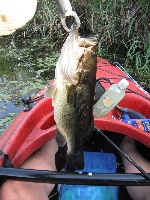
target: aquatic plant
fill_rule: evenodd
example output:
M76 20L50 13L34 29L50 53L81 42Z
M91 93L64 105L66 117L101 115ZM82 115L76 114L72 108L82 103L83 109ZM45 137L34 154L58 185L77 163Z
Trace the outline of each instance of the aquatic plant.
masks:
M19 44L14 42L8 45L10 46L8 47L1 43L2 47L0 56L0 134L5 130L12 120L16 115L23 107L21 99L25 94L29 94L32 98L40 90L44 87L45 81L49 81L54 78L54 72L55 66L59 53L50 51L52 50L46 49L42 51L37 55L36 47L31 42L30 45L30 52L28 48L29 44L26 40L27 43L23 43ZM41 77L45 79L44 82ZM31 68L27 67L30 66Z

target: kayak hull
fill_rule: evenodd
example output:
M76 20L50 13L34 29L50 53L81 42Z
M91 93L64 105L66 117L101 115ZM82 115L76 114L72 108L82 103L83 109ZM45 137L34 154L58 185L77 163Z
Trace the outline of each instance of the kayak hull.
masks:
M19 167L30 155L44 144L49 140L55 138L56 126L54 119L53 107L51 98L43 98L37 101L35 106L29 111L21 111L1 136L0 139L0 148L3 153L9 155L9 158L14 167ZM97 69L97 79L100 79L100 82L105 89L105 90L110 86L110 82L113 83L118 83L120 79L125 78L129 81L129 86L125 96L118 105L124 108L128 108L136 111L142 114L147 118L150 119L150 112L147 111L150 110L149 94L135 82L130 80L129 79L128 75L118 68L102 58L98 58ZM150 134L131 125L119 120L120 114L117 110L113 109L107 116L100 118L94 118L94 125L101 130L106 130L108 131L126 135L150 147ZM2 155L0 158L0 166L3 166L4 158ZM38 93L38 96L43 94L47 86L43 90Z

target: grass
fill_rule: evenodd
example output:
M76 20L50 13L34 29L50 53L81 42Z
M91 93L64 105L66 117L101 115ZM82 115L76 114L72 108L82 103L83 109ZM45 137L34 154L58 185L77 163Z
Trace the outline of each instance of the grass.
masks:
M81 26L79 30L81 35L87 37L90 35L96 35L98 39L98 54L104 58L110 58L110 57L115 59L119 55L123 56L125 61L122 63L128 70L132 71L131 69L134 68L140 76L145 68L149 73L150 67L150 29L149 25L150 21L150 0L114 0L110 1L106 0L72 0L71 3L73 8L77 13L80 18L81 22ZM48 49L58 50L59 52L67 35L61 24L60 19L55 0L39 0L36 13L32 20L23 27L10 36L4 38L12 40L23 39L21 40L29 39L33 44L28 46L29 52L42 51L48 51ZM130 69L130 66L135 66L133 67Z

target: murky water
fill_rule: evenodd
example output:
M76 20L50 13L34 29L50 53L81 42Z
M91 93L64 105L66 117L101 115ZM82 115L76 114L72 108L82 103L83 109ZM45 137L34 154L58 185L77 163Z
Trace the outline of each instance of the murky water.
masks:
M0 134L4 133L3 132L17 114L23 107L23 102L22 104L21 98L26 94L30 94L32 98L46 83L36 74L38 74L42 77L47 81L51 80L54 75L54 70L56 61L58 57L59 53L55 52L51 50L44 49L36 50L36 47L33 48L33 41L19 42L9 41L5 41L0 38ZM30 67L32 67L35 71L34 73ZM31 45L32 42L32 47Z

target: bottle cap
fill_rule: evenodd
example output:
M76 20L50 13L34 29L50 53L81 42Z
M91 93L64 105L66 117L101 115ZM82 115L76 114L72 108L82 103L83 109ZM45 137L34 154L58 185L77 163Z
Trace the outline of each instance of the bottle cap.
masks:
M126 79L122 79L118 84L119 88L123 90L124 88L124 90L128 87L129 83Z

